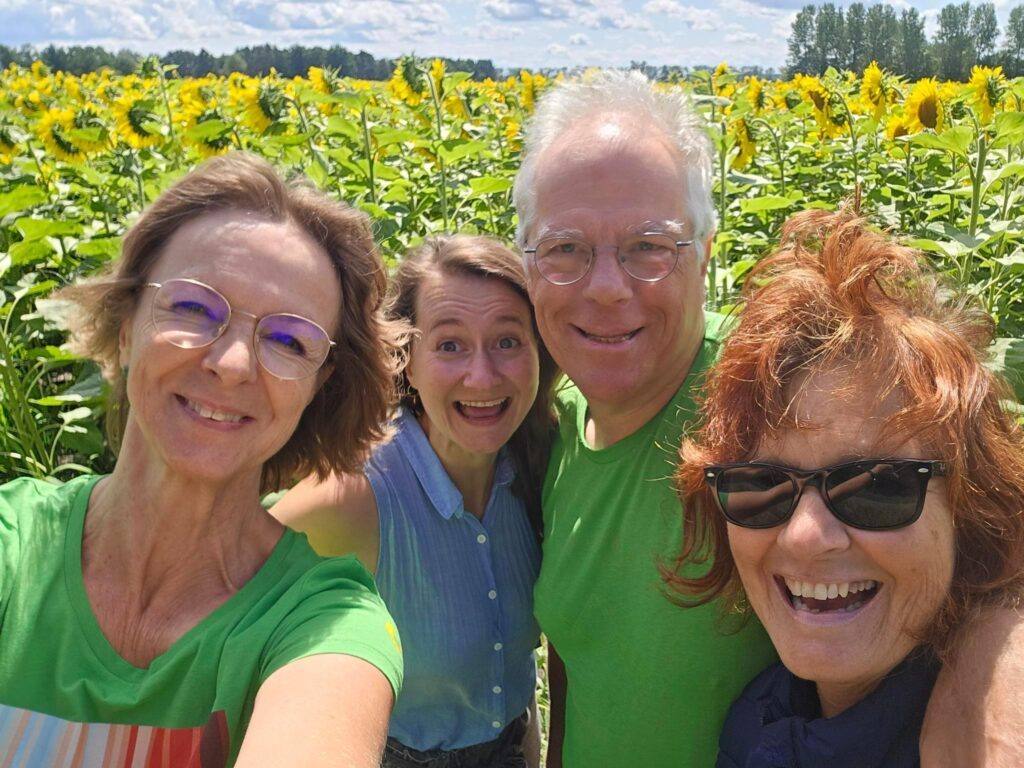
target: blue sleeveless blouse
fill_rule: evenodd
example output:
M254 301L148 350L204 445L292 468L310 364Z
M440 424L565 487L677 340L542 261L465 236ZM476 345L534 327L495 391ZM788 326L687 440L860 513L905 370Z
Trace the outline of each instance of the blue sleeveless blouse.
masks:
M391 718L388 735L417 750L454 749L492 740L528 707L536 682L534 652L539 640L539 629L532 612L532 591L540 568L540 551L521 501L510 492L514 469L504 450L499 454L491 496L481 520L464 509L462 497L448 476L415 417L403 408L395 421L395 438L375 451L364 469L376 498L380 524L380 547L375 580L400 632L405 666L404 684Z

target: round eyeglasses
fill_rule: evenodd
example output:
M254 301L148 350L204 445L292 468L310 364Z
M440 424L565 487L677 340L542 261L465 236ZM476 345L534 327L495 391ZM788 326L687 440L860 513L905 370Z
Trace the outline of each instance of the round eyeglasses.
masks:
M679 254L679 249L693 244L694 240L676 240L674 236L659 232L648 232L628 237L615 245L616 259L627 275L642 282L657 282L665 278L674 270ZM569 237L549 237L539 241L536 247L524 249L524 253L532 256L538 273L546 280L555 285L569 285L579 281L591 270L597 247L582 240Z
M207 347L223 335L230 323L233 314L249 317L255 321L253 343L258 363L270 374L282 380L297 380L309 377L319 370L335 345L326 330L312 320L291 313L275 313L259 316L232 309L227 299L212 287L193 279L179 278L160 283L148 282L144 287L157 289L151 307L151 316L154 327L166 341L180 348L189 349Z

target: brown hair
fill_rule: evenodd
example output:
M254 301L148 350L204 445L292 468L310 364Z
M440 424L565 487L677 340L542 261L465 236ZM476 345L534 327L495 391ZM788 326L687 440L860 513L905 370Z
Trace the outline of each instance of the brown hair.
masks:
M358 471L370 448L381 437L388 410L396 396L394 382L404 336L403 327L385 320L381 310L386 288L386 274L374 242L368 216L317 191L303 178L284 182L267 162L248 153L232 153L204 162L161 194L142 214L123 239L121 256L108 273L64 289L56 296L78 305L70 329L75 350L97 361L113 386L106 419L107 437L116 454L130 413L125 382L118 367L120 327L135 311L143 285L169 239L187 222L217 210L239 210L298 227L322 247L332 262L341 288L342 302L340 326L330 334L337 342L330 359L332 370L305 411L288 443L263 466L261 493L283 487L294 477L314 472L324 478L331 471Z
M675 566L662 571L683 604L703 604L720 595L727 606L739 606L743 592L728 545L726 525L703 478L704 465L748 460L764 440L784 430L799 429L790 410L794 388L805 375L854 363L866 381L884 382L882 395L894 393L902 406L885 424L885 433L914 439L948 467L946 479L956 538L956 567L947 600L920 639L948 653L954 628L983 605L1018 603L1024 584L1024 435L1000 400L1014 397L1005 381L982 363L994 329L991 320L973 300L946 289L918 253L869 228L865 221L846 209L836 213L812 210L796 215L784 225L780 250L762 262L747 278L744 310L709 377L700 429L684 444L677 479L684 506L683 550ZM711 562L700 577L683 576L684 562Z
M386 314L391 320L404 320L416 325L416 305L420 287L427 278L434 275L469 275L500 281L520 295L530 309L540 362L538 395L529 412L510 440L509 447L516 472L512 490L526 504L531 523L539 537L542 532L540 497L556 423L553 407L554 387L559 371L538 334L532 306L526 288L526 279L521 260L511 249L493 238L475 235L453 235L432 238L410 251L400 265L392 280ZM423 410L403 371L401 382L403 404L418 415Z

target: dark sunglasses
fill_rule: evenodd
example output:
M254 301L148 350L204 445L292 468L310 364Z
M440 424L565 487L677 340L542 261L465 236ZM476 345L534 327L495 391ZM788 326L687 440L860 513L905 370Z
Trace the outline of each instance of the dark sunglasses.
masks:
M768 463L752 462L708 466L704 468L704 479L713 490L718 507L729 522L747 528L767 528L780 525L790 518L805 488L810 484L818 489L831 513L847 526L864 530L890 530L907 526L919 519L923 506L930 477L945 474L945 465L939 461L904 459L867 459L811 470L800 470Z

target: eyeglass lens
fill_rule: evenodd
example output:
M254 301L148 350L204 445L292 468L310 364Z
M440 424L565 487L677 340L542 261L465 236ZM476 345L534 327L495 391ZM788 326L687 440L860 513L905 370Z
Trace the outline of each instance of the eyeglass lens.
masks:
M674 239L669 235L645 234L625 239L617 246L617 258L625 272L638 280L651 282L662 279L672 271L678 257L678 248ZM537 269L544 278L555 284L570 284L582 278L590 268L594 255L594 247L586 242L571 238L550 238L539 242L535 254Z
M231 308L225 297L211 287L195 281L180 279L167 281L158 287L152 305L153 324L168 342L185 349L204 347L212 343L225 332L231 317ZM320 326L303 317L285 313L264 315L256 323L254 338L257 360L270 373L282 379L299 379L314 374L326 359L331 347L330 337Z
M726 518L740 526L759 528L780 525L790 517L805 485L817 485L822 491L827 506L841 521L853 527L878 530L902 527L915 521L920 514L931 473L930 462L902 460L897 462L872 460L846 464L813 472L799 472L769 465L748 465L719 468L712 481L719 505Z

